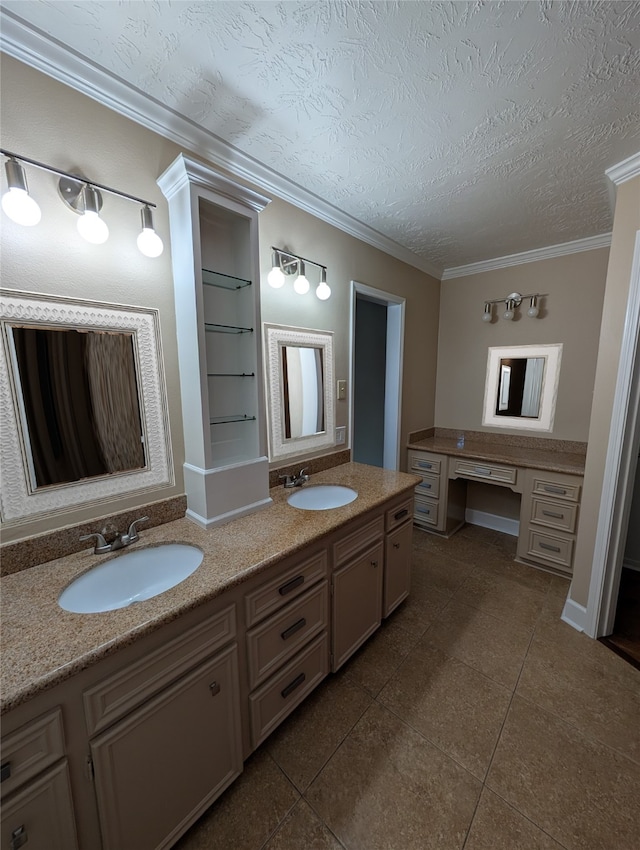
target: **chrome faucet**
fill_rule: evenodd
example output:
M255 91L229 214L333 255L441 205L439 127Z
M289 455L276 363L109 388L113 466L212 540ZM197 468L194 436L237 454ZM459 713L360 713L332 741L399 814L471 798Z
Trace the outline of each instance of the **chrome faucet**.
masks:
M133 521L130 525L127 533L117 533L113 541L108 543L102 533L94 533L82 536L78 540L84 541L96 538L96 543L94 549L94 554L103 554L107 552L116 551L129 545L135 542L139 539L139 535L136 525L141 522L148 521L149 517L142 517Z
M284 480L284 489L292 488L301 486L311 478L306 472L306 468L302 468L296 476L296 473L278 476L280 480Z

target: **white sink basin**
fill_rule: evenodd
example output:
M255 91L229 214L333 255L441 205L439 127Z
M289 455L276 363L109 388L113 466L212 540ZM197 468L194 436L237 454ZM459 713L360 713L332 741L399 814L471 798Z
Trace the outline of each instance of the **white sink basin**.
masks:
M348 487L337 485L311 485L298 490L287 499L288 503L294 507L305 510L326 510L343 506L355 500L358 495L356 491Z
M135 602L150 599L177 585L193 573L200 565L203 559L203 552L195 546L183 544L163 544L126 553L102 563L75 579L59 596L58 603L64 610L75 613L99 613L129 606Z

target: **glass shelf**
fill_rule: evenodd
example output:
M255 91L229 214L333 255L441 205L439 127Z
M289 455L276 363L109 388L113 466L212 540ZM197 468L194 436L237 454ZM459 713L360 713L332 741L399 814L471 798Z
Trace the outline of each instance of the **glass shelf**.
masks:
M233 326L209 323L204 323L205 331L215 333L239 334L246 333L253 333L253 328Z
M251 378L255 377L255 371L250 373L207 373L207 377L238 377L242 378L247 377L251 377Z
M252 281L223 274L202 268L202 274L203 284L230 290L236 290L250 286Z
M210 425L217 425L221 424L256 421L256 416L250 416L246 415L233 415L214 417L210 418Z

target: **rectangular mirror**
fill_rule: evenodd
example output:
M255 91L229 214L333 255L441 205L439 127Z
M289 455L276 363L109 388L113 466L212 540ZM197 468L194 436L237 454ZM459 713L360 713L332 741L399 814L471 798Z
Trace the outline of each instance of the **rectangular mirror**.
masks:
M264 323L264 334L269 426L269 455L272 460L311 452L335 445L335 430L333 400L333 334Z
M0 485L0 515L3 523L18 522L81 505L96 504L121 495L173 484L173 477L157 311L2 290L0 300L0 323L2 342L0 349L0 424L3 436L0 451L3 473Z
M545 431L552 431L554 418L562 350L562 343L538 346L517 346L506 348L489 348L482 424L498 427Z

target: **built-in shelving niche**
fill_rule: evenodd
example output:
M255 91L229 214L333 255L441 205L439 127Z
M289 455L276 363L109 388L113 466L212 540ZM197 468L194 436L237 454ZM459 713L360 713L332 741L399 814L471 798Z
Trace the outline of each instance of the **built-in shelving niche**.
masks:
M176 313L185 441L185 481L189 516L206 527L223 522L268 503L268 467L261 355L257 229L257 214L269 200L181 155L158 181L169 202L176 302Z

